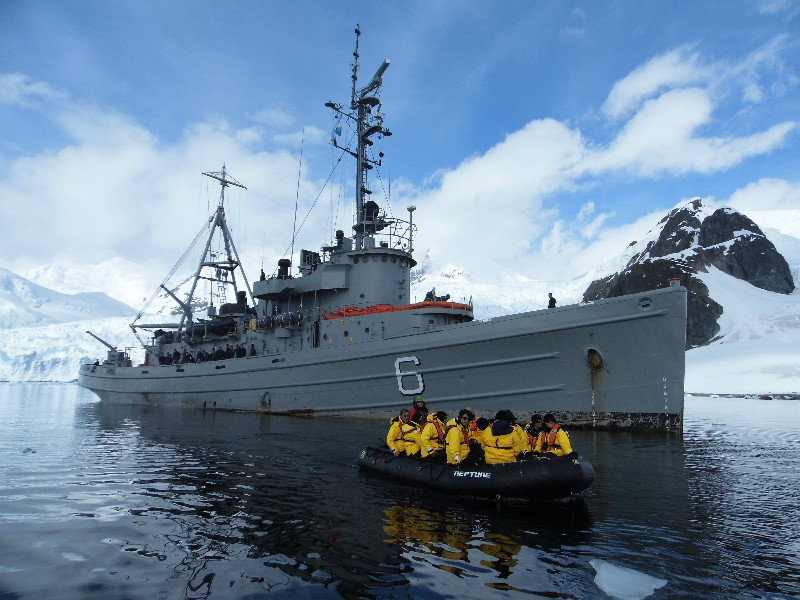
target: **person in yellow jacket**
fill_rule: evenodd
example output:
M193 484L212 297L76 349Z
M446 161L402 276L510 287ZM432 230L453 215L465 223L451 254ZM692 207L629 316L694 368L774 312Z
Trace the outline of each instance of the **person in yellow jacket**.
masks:
M416 454L420 451L419 442L420 431L416 424L410 421L409 416L409 410L405 408L400 411L398 420L393 420L387 435L387 444L396 457L404 453L410 456Z
M509 411L504 410L498 412L493 423L484 431L483 442L486 464L493 464L515 462L517 458L525 449L520 435L512 426L513 416Z
M489 428L491 424L489 420L483 417L480 417L474 421L475 427L472 429L471 436L474 439L478 442L483 451L484 445L484 434L488 427Z
M445 449L445 428L446 414L443 410L438 412L429 414L427 421L420 435L420 440L419 444L422 458L426 458Z
M526 425L525 430L528 436L531 448L531 450L535 450L537 443L540 443L539 438L544 426L541 414L533 414L529 423Z
M534 451L559 456L565 456L573 453L568 434L556 422L553 414L548 414L543 417L544 426L538 438Z
M470 450L470 443L472 439L470 435L471 427L471 423L474 418L473 413L466 409L462 409L459 413L457 417L448 422L446 426L447 430L446 437L446 448L447 462L450 464L458 464L463 462L469 456Z
M514 414L511 411L506 410L500 411L511 425L516 439L516 445L519 450L519 453L524 454L530 453L532 451L533 447L528 436L519 424L517 424Z

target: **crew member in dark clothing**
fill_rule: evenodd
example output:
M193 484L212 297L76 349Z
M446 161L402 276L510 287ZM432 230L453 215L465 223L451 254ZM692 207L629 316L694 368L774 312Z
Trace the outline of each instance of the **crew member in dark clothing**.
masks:
M552 308L556 307L556 300L552 293L549 293L548 308Z
M423 424L426 422L428 415L428 409L426 405L422 396L420 394L414 398L409 413L409 417L414 421L415 414L419 412L421 415L419 422Z

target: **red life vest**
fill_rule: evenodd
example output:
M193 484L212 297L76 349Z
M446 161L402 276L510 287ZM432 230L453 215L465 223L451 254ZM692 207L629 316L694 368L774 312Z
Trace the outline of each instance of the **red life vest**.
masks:
M546 450L550 448L560 448L560 445L555 444L557 433L560 428L560 425L556 424L554 426L546 436L543 445L543 450Z
M442 430L441 422L437 419L431 422L435 425L437 432L438 437L441 442L445 442L445 433L443 429Z

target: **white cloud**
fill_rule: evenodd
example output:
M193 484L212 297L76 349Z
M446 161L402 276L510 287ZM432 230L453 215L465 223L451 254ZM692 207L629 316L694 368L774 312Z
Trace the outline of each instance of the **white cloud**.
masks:
M742 89L742 98L745 102L754 103L762 102L768 92L779 96L798 84L798 78L784 62L783 53L792 42L786 35L777 35L739 61L733 62L725 60L708 61L703 59L695 43L673 49L651 59L614 84L602 108L605 115L614 121L629 117L641 108L642 104L667 91L688 88L703 88L710 97L724 95L727 87L734 86ZM769 75L769 83L764 82Z
M776 14L795 7L796 3L794 0L756 0L756 8L759 13L764 14Z
M745 136L713 137L699 134L713 125L712 114L715 105L709 92L699 87L666 91L644 103L607 147L598 146L565 124L549 119L531 122L482 155L472 157L453 169L439 172L429 188L408 199L422 208L420 217L433 228L421 230L416 247L429 249L435 259L456 254L458 264L470 265L470 272L478 278L496 273L499 265L512 265L523 273L560 278L576 276L588 265L612 257L611 250L621 251L631 240L623 237L632 233L625 225L610 234L608 224L614 213L594 214L594 205L585 205L577 215L561 215L543 203L551 195L589 185L622 171L647 179L673 174L710 173L726 170L753 156L767 153L781 146L797 124L793 122L777 124L764 131Z
M403 204L414 203L420 208L420 214L427 226L421 229L416 246L430 248L435 256L452 255L453 249L461 262L484 265L488 256L499 262L509 263L526 252L530 244L544 229L539 223L542 197L555 191L570 187L575 176L574 169L584 155L585 143L579 133L553 119L531 122L482 155L470 158L454 169L443 172L436 187L422 191L420 195Z
M165 273L196 234L218 201L219 189L214 182L201 176L202 171L217 171L225 161L231 174L249 188L249 192L231 188L228 196L229 220L239 249L255 268L262 255L280 257L292 226L292 212L285 207L293 205L297 190L297 156L285 151L264 152L265 132L259 127L236 129L223 120L189 124L177 141L167 144L125 115L72 101L63 94L53 93L54 100L43 112L72 141L58 150L20 158L10 163L4 180L0 181L0 222L6 225L0 240L0 256L6 257L4 266L21 273L42 265L95 265L119 256L143 265L160 274ZM320 182L303 179L300 184L300 215L304 214L319 192ZM325 216L313 213L306 227L315 235L310 247L317 247ZM325 137L315 128L309 128L312 144ZM29 88L46 90L50 87L27 81ZM127 291L126 299L139 294Z
M328 141L329 136L319 128L311 126L305 128L301 131L294 132L275 135L271 138L275 143L299 149L301 145L312 144L318 145Z
M728 205L744 213L755 210L781 210L785 209L794 210L800 209L800 182L792 182L780 179L770 178L763 178L756 182L751 183L733 193L727 201Z
M46 100L59 99L65 96L58 92L46 83L33 81L28 76L21 73L5 73L0 75L0 104L15 105L26 107L30 107L38 104L42 100Z
M290 127L295 123L295 118L291 115L282 110L268 108L259 112L252 117L255 121L268 126L285 128Z
M798 125L794 122L787 122L776 125L765 131L743 137L704 137L696 134L700 128L711 123L712 99L707 91L699 88L687 88L664 92L657 98L647 101L626 125L609 147L595 152L587 168L591 171L598 172L610 169L627 169L648 177L666 173L677 174L691 172L709 173L729 168L749 157L767 152L781 145L789 132Z
M692 45L686 45L656 57L645 63L621 80L614 84L603 107L603 111L609 118L620 119L632 113L642 101L655 95L665 89L692 85L709 79L712 70L701 64L699 54Z

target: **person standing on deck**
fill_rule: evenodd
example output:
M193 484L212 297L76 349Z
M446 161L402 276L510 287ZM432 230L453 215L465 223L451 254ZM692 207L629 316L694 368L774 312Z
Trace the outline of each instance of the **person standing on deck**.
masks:
M548 303L548 308L555 308L556 306L556 300L552 293L548 293L549 298Z

